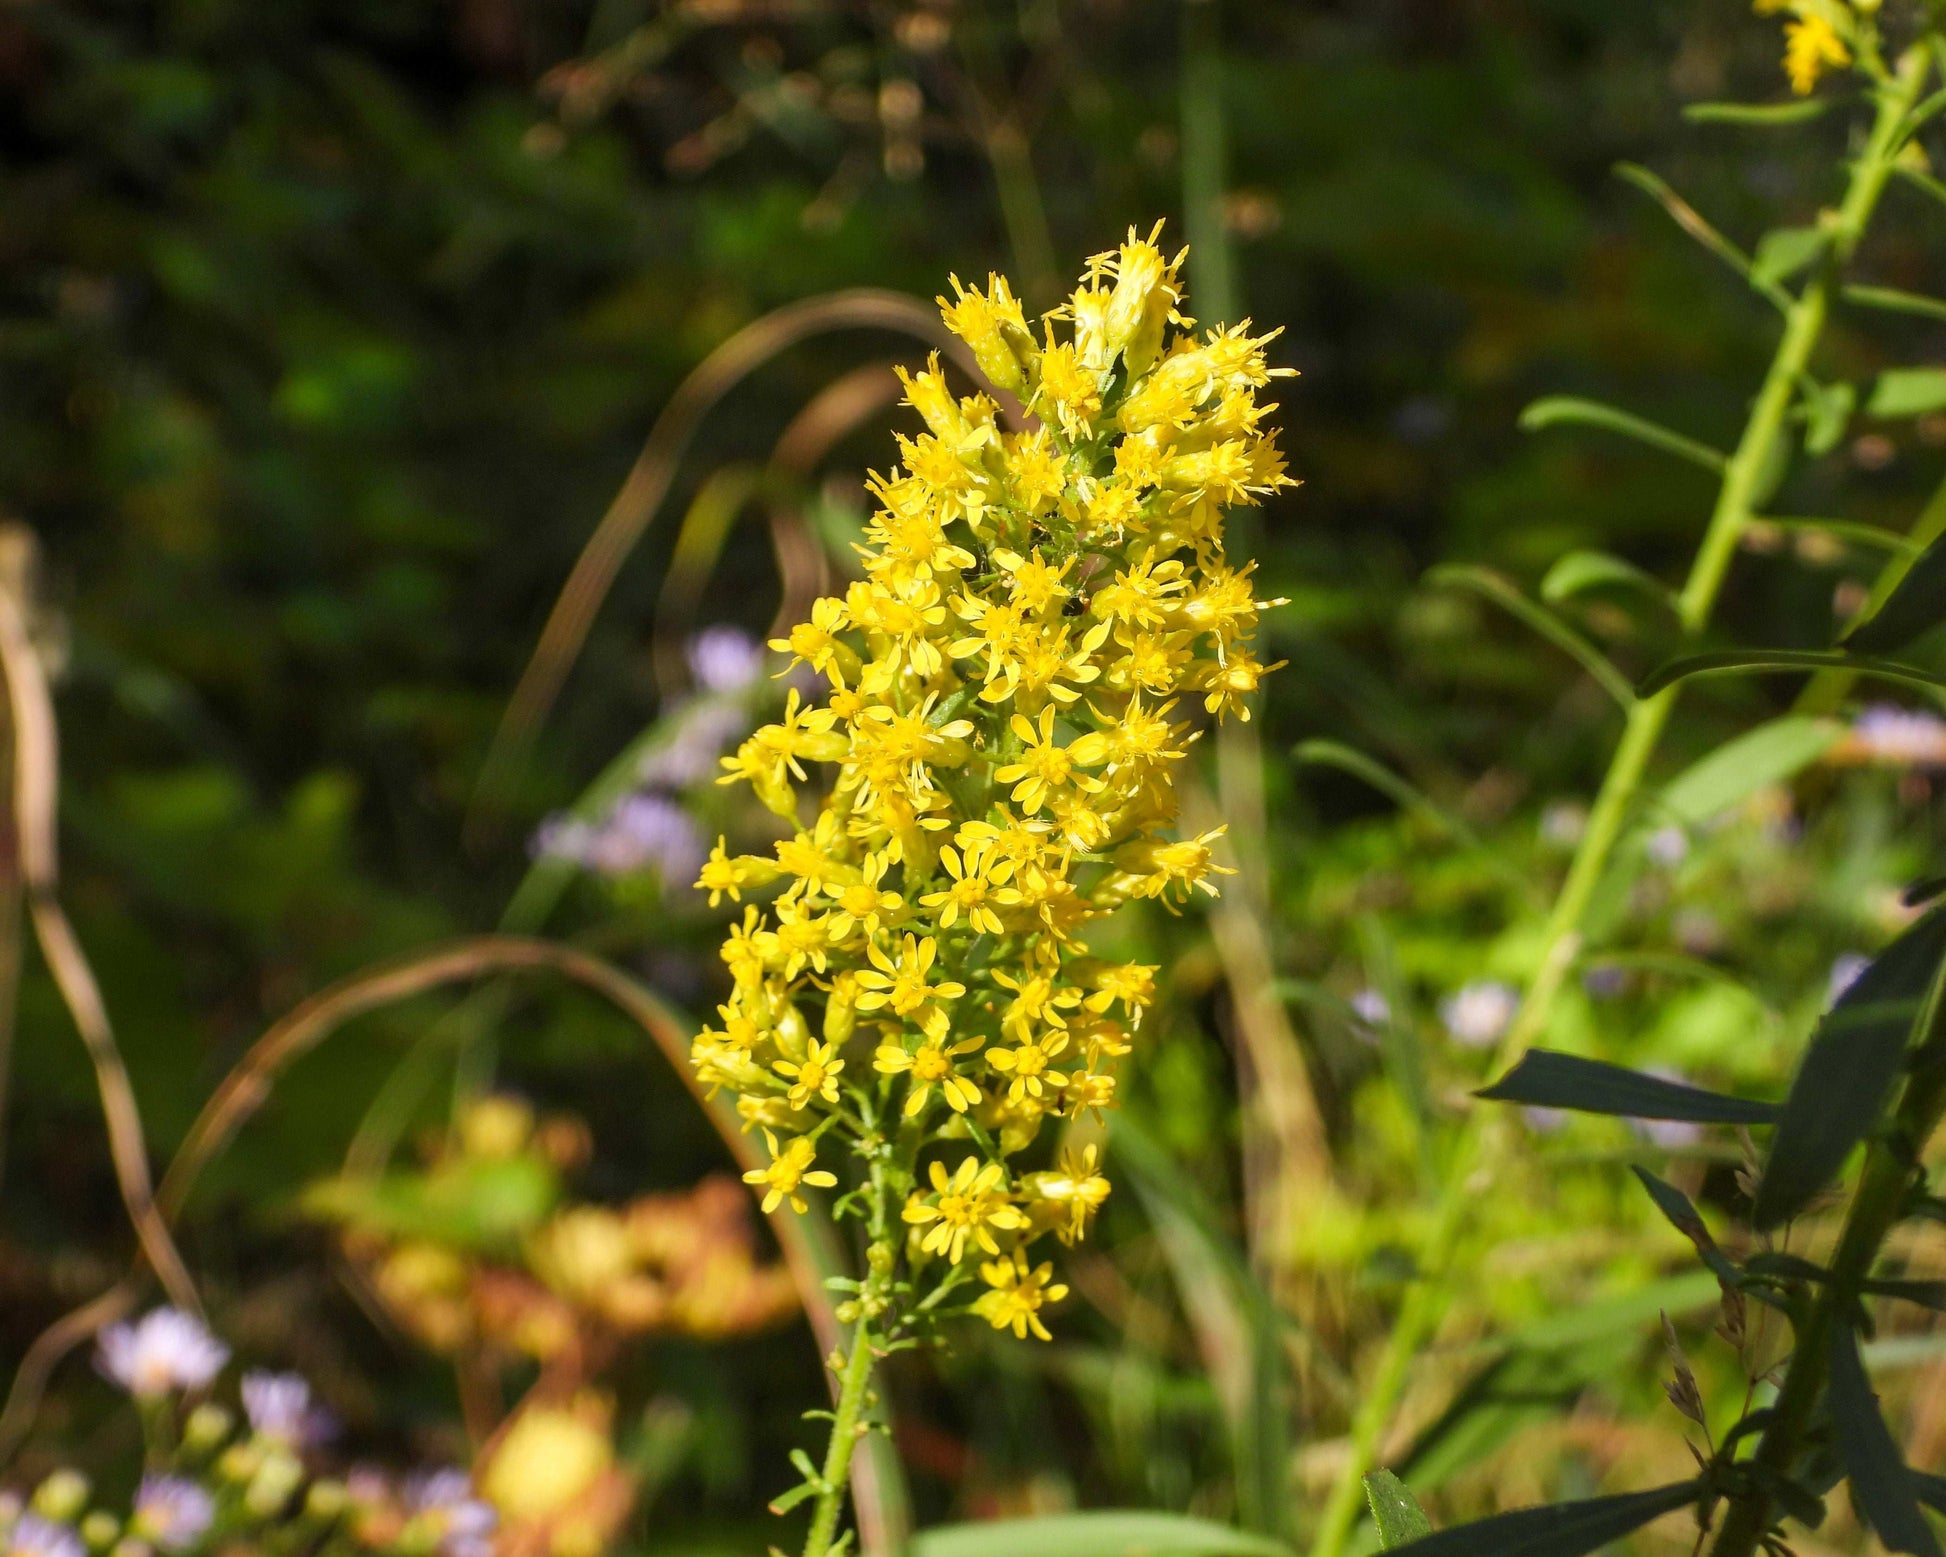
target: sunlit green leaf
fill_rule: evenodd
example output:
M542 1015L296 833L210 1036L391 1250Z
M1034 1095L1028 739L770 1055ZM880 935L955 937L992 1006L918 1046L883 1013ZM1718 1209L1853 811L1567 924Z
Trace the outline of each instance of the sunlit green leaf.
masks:
M1721 452L1701 442L1623 410L1581 397L1558 396L1544 398L1529 404L1518 420L1522 430L1535 431L1558 425L1588 426L1625 436L1720 473L1727 460Z
M1783 282L1815 261L1829 244L1829 235L1818 227L1787 227L1767 232L1759 242L1753 261L1753 274L1762 281Z
M1698 826L1772 785L1787 780L1825 754L1846 732L1838 721L1800 716L1784 716L1759 726L1730 741L1693 764L1665 786L1655 805L1660 816L1685 826Z
M1645 678L1636 689L1638 697L1650 697L1679 681L1741 675L1836 670L1929 690L1946 688L1946 677L1924 669L1871 656L1834 651L1771 650L1721 651L1686 656L1669 661Z
M1290 1549L1280 1542L1189 1516L1134 1510L1113 1510L1018 1519L966 1523L921 1530L908 1543L908 1557L1289 1557Z
M1833 105L1835 99L1819 96L1772 104L1749 104L1725 102L1705 102L1686 105L1682 110L1684 119L1699 123L1724 123L1753 126L1779 126L1803 123L1821 116Z
M1566 554L1550 567L1540 585L1540 596L1551 603L1562 601L1590 589L1605 587L1624 587L1649 596L1665 606L1673 605L1673 594L1661 581L1624 559L1600 551L1578 550Z
M1383 1550L1393 1549L1432 1533L1431 1523L1406 1486L1390 1470L1377 1470L1363 1477L1367 1499Z
M1867 415L1884 418L1900 418L1918 415L1946 407L1946 369L1922 367L1916 368L1889 369L1879 375L1866 406Z

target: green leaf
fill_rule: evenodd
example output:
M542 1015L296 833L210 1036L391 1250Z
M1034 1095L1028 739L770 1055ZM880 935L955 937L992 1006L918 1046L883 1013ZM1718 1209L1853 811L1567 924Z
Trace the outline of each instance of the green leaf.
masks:
M1666 1514L1694 1503L1700 1494L1700 1482L1689 1481L1646 1491L1516 1511L1443 1531L1396 1549L1403 1557L1583 1557Z
M1686 769L1664 787L1657 804L1657 812L1686 827L1697 826L1739 804L1766 787L1787 780L1829 751L1844 735L1844 727L1836 721L1805 716L1784 716L1762 724L1721 746Z
M1946 946L1946 908L1938 908L1908 927L1849 987L1819 1023L1793 1081L1756 1196L1752 1220L1760 1231L1772 1229L1799 1213L1838 1171L1853 1148L1878 1121L1886 1098L1901 1069L1911 1032L1937 985Z
M1831 107L1836 99L1816 97L1773 104L1749 104L1722 102L1705 102L1686 105L1681 111L1684 118L1692 123L1723 123L1761 127L1792 125L1809 121L1819 117Z
M1861 284L1852 284L1844 287L1841 293L1844 300L1858 306L1937 319L1946 319L1946 301L1893 288Z
M1946 537L1940 538L1915 560L1886 601L1868 618L1851 628L1844 637L1846 650L1878 655L1900 652L1946 623Z
M1915 1494L1919 1501L1946 1515L1946 1477L1908 1468L1908 1472L1913 1482Z
M1706 1266L1726 1285L1740 1286L1743 1274L1720 1250L1693 1204L1684 1193L1639 1165L1632 1165L1632 1169L1664 1216L1694 1247Z
M1827 385L1807 387L1802 404L1806 422L1804 443L1806 452L1815 457L1829 453L1842 439L1858 402L1855 386L1845 381Z
M1612 586L1624 587L1649 595L1663 605L1673 607L1673 594L1663 583L1632 563L1604 552L1577 549L1563 556L1548 570L1540 585L1540 594L1544 600L1554 604L1590 589Z
M1737 1098L1670 1081L1606 1063L1545 1049L1530 1049L1504 1078L1476 1095L1484 1099L1623 1117L1725 1124L1774 1124L1782 1113L1778 1104Z
M1759 242L1752 265L1753 276L1762 281L1781 283L1817 260L1829 244L1830 235L1818 227L1786 227L1767 232Z
M1561 424L1592 426L1628 437L1720 473L1727 463L1726 457L1716 449L1653 422L1599 402L1579 397L1555 396L1534 401L1520 414L1519 427L1530 432Z
M1888 1549L1921 1557L1941 1557L1940 1548L1918 1505L1917 1489L1885 1422L1866 1376L1855 1333L1846 1325L1833 1325L1828 1347L1828 1399L1837 1442L1859 1510Z
M1790 294L1774 282L1756 275L1750 257L1726 237L1656 173L1638 164L1621 162L1614 167L1617 175L1654 199L1683 232L1738 273L1780 310L1788 310L1792 302Z
M1946 677L1921 668L1880 658L1837 651L1772 650L1717 651L1681 657L1665 663L1642 681L1635 692L1645 699L1680 681L1738 675L1835 670L1929 690L1946 688Z
M1290 1557L1290 1547L1266 1537L1245 1533L1211 1521L1174 1514L1134 1510L1111 1510L1020 1519L971 1522L918 1531L907 1547L908 1557Z
M1405 1485L1391 1471L1382 1469L1367 1474L1363 1479L1367 1498L1382 1550L1390 1550L1432 1533L1431 1523Z
M1879 375L1866 406L1867 415L1888 419L1914 416L1946 407L1946 369L1936 368L1889 369Z

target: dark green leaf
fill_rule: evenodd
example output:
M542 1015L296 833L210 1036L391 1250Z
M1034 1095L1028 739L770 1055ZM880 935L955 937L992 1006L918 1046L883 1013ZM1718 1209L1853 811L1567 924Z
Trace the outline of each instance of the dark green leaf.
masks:
M1690 1241L1704 1262L1720 1281L1732 1286L1741 1285L1741 1271L1720 1250L1693 1204L1684 1193L1639 1165L1632 1165L1632 1169L1663 1214L1677 1230Z
M908 1557L1289 1557L1290 1549L1280 1542L1188 1516L1137 1510L1109 1510L1032 1518L971 1522L918 1531L907 1547Z
M1781 1116L1781 1105L1726 1096L1601 1062L1543 1049L1532 1049L1500 1081L1476 1094L1483 1099L1625 1117L1727 1124L1772 1124Z
M1859 1510L1889 1550L1921 1557L1940 1557L1940 1548L1918 1505L1917 1489L1885 1422L1866 1376L1855 1333L1848 1326L1833 1325L1828 1348L1828 1398L1838 1444Z
M1868 1294L1908 1302L1937 1311L1946 1311L1946 1281L1897 1278L1870 1278L1861 1283L1861 1290Z
M1638 697L1650 697L1679 681L1732 675L1837 670L1930 690L1946 687L1946 677L1921 668L1867 656L1836 651L1771 650L1719 651L1681 657L1666 663L1643 680L1636 690Z
M1797 1215L1839 1170L1850 1151L1875 1124L1900 1069L1912 1027L1934 985L1946 947L1946 909L1934 909L1898 937L1844 993L1820 1022L1795 1076L1756 1196L1753 1219L1759 1230L1768 1230Z
M1434 1534L1397 1549L1402 1557L1582 1557L1626 1535L1662 1515L1694 1503L1700 1492L1699 1482L1691 1481L1645 1491L1515 1511Z
M1915 908L1926 904L1946 893L1946 876L1936 876L1916 882L1904 891L1900 898L1906 908Z
M1892 593L1872 616L1852 628L1843 639L1847 649L1869 654L1898 653L1946 622L1946 538L1940 539L1916 560Z
M1946 1515L1946 1478L1937 1475L1908 1468L1908 1473L1912 1480L1916 1497L1922 1503Z
M1367 1474L1363 1479L1368 1502L1383 1550L1390 1550L1432 1533L1432 1525L1406 1486L1390 1470L1379 1470Z
M1904 368L1887 370L1879 375L1866 406L1867 415L1891 419L1914 416L1946 407L1946 368Z

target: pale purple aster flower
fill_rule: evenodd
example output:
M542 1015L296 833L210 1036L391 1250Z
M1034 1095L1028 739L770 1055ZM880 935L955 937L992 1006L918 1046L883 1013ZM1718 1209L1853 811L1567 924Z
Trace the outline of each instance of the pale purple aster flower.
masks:
M653 867L669 882L690 883L708 857L708 849L694 821L678 803L662 795L637 795L623 799L598 828L589 850L588 865L603 874L619 875Z
M1610 964L1605 964L1588 968L1583 972L1581 981L1584 990L1592 1000L1608 1000L1616 998L1626 991L1629 981L1628 969Z
M536 830L531 843L531 854L537 859L551 858L585 865L595 829L587 823L563 814L555 814L545 819Z
M4 1557L87 1557L86 1548L76 1531L66 1523L49 1519L30 1511L19 1514L4 1538Z
M492 1537L498 1521L494 1507L474 1497L470 1480L465 1472L449 1468L412 1476L403 1489L404 1501L415 1522L425 1521L442 1557L491 1557Z
M1390 1005L1384 995L1375 989L1367 987L1358 991L1350 997L1348 1004L1360 1020L1371 1027L1379 1027L1389 1023L1391 1016Z
M100 1335L97 1363L102 1372L138 1398L151 1398L176 1390L198 1389L210 1382L228 1359L230 1353L198 1319L171 1306L152 1311L134 1324L115 1324Z
M1454 1040L1466 1048L1482 1048L1495 1043L1511 1026L1519 1006L1519 995L1510 985L1496 981L1476 981L1465 986L1440 1005L1441 1018Z
M1697 1145L1704 1137L1704 1126L1693 1121L1649 1119L1630 1119L1630 1126L1642 1138L1665 1150L1677 1150ZM1643 1067L1643 1074L1681 1085L1693 1085L1688 1078L1673 1068L1653 1065Z
M1829 972L1826 1000L1827 1009L1836 1004L1857 980L1871 966L1872 958L1856 952L1845 952L1835 959Z
M1851 737L1872 759L1910 767L1946 767L1946 721L1931 712L1907 709L1891 704L1874 704L1862 710L1852 723Z
M719 758L727 747L744 736L752 726L752 716L739 702L725 698L708 698L686 704L672 716L673 730L667 743L647 755L637 771L645 785L679 790L711 780L720 774Z
M741 693L753 685L761 675L764 647L739 627L721 624L706 628L692 638L685 649L688 665L697 686L706 693Z
M1646 851L1649 858L1653 863L1666 868L1672 868L1682 863L1689 853L1690 844L1687 834L1682 827L1673 825L1656 830L1647 840Z
M255 1433L297 1450L329 1440L337 1425L329 1412L313 1402L311 1389L307 1381L294 1372L251 1371L242 1378L240 1389L243 1406Z
M1569 1118L1570 1111L1542 1105L1523 1106L1520 1112L1528 1127L1538 1134L1553 1134L1564 1128Z
M199 1543L214 1521L215 1507L213 1496L199 1484L182 1476L154 1474L144 1476L134 1496L133 1524L137 1534L168 1551L183 1551Z

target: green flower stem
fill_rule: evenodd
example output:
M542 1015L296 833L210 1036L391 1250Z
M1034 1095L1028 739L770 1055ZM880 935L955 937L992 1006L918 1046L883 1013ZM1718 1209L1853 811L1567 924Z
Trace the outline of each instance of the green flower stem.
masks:
M872 1339L869 1320L861 1318L854 1329L849 1357L846 1362L821 1476L824 1486L815 1503L812 1521L803 1552L805 1557L826 1557L832 1546L848 1483L852 1453L865 1428L862 1420L872 1372Z
M1786 312L1783 334L1734 452L1727 464L1707 530L1677 603L1682 626L1693 637L1706 627L1741 538L1752 521L1765 474L1781 452L1791 402L1824 328L1839 275L1855 248L1890 177L1900 131L1929 74L1931 60L1921 47L1912 48L1878 92L1875 119L1832 225L1830 256ZM1349 1453L1320 1519L1311 1557L1339 1557L1363 1507L1362 1482L1392 1421L1412 1365L1436 1327L1446 1303L1440 1280L1452 1265L1469 1207L1493 1175L1493 1163L1511 1131L1488 1126L1476 1112L1458 1133L1420 1265L1420 1279L1408 1292L1352 1424ZM1547 1029L1555 999L1580 950L1588 910L1623 838L1648 768L1675 705L1676 687L1635 703L1544 932L1543 947L1518 1015L1496 1055L1496 1071L1511 1063Z
M1936 1007L1931 1033L1922 1047L1929 1060L1910 1080L1889 1133L1872 1141L1838 1246L1830 1262L1832 1277L1816 1289L1802 1323L1794 1326L1792 1356L1769 1420L1750 1463L1783 1477L1793 1472L1825 1391L1829 1334L1859 1296L1862 1283L1869 1277L1886 1236L1899 1219L1914 1172L1915 1155L1946 1115L1946 1068L1935 1051L1946 1032L1946 1007ZM1753 1478L1749 1488L1728 1499L1727 1510L1710 1557L1752 1557L1776 1515L1770 1492Z

